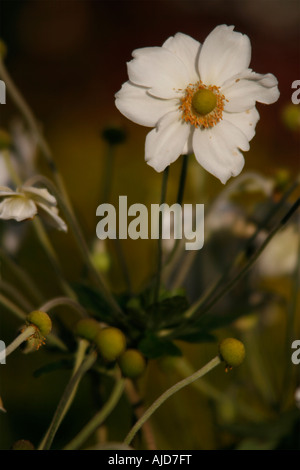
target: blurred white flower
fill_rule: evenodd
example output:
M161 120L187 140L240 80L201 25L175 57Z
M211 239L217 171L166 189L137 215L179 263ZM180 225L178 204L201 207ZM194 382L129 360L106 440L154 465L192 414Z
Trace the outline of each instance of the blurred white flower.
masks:
M269 277L291 275L296 268L297 262L297 257L299 238L299 229L295 224L291 224L279 231L276 235L266 247L258 259L256 269L260 276Z
M133 59L127 64L129 79L116 95L116 107L129 119L141 125L155 128L147 134L145 146L145 159L156 171L161 172L182 154L194 152L197 161L208 171L225 183L232 176L239 175L244 165L244 158L240 150L249 151L249 142L255 134L255 128L259 115L255 107L256 102L271 104L278 100L279 94L276 77L271 74L258 74L249 69L251 54L250 40L247 36L234 31L234 26L221 25L215 28L208 36L202 45L191 37L181 33L167 39L162 47L147 47L132 51Z
M45 218L59 230L67 231L67 227L65 223L58 215L57 203L55 197L50 194L46 188L37 188L24 185L15 191L10 188L5 186L0 186L0 199L4 198L0 204L0 218L5 220L14 219L17 221L21 221L34 218L38 214Z

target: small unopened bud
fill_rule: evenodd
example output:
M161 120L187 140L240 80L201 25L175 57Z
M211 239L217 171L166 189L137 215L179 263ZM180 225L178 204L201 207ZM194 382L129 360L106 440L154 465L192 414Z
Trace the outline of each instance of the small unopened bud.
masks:
M96 345L100 353L105 360L110 362L116 360L124 351L126 347L126 340L125 336L121 330L117 328L113 327L104 328L96 335L95 340Z
M45 337L49 334L52 328L52 323L50 318L47 313L46 313L42 311L32 311L27 317L27 324L32 325L38 328L39 331L42 336Z
M239 366L244 360L245 356L245 349L244 344L240 341L234 338L226 338L220 342L219 347L219 353L221 358L226 364L226 368L230 368Z
M132 349L128 349L120 356L119 361L119 365L122 372L124 376L131 378L136 378L142 375L146 367L146 361L144 357L138 350Z
M88 341L93 342L96 336L99 332L101 330L101 326L99 322L98 323L95 319L89 318L86 318L79 320L75 327L75 334L80 337L85 339Z

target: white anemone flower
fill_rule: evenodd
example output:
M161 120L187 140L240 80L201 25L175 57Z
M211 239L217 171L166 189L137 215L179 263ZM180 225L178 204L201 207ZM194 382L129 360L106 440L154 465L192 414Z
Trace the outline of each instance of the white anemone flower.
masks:
M0 199L4 198L0 204L0 219L8 220L13 219L19 222L24 220L33 219L38 214L40 215L59 230L67 232L67 227L64 221L58 216L57 202L54 196L49 193L47 189L28 186L26 184L14 191L10 188L5 186L0 186Z
M132 54L133 58L127 65L129 79L116 95L116 106L122 114L137 124L155 128L147 134L145 146L145 159L156 171L161 172L182 154L194 153L197 160L202 167L225 183L232 176L238 176L244 165L244 158L241 152L249 150L249 142L255 134L255 127L259 118L259 114L255 106L257 101L269 105L280 98L275 75L254 73L249 67L251 56L251 45L248 36L234 31L234 26L219 25L211 32L202 45L191 37L181 33L167 39L161 47L148 47L134 50Z

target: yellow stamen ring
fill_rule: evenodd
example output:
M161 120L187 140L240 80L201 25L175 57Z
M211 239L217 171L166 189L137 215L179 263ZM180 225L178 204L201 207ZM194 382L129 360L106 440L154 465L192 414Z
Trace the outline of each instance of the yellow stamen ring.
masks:
M224 109L225 96L219 92L219 87L210 85L208 86L204 85L201 80L195 84L189 84L182 99L179 108L182 112L182 119L186 122L196 127L209 128L217 124L222 118L222 113Z

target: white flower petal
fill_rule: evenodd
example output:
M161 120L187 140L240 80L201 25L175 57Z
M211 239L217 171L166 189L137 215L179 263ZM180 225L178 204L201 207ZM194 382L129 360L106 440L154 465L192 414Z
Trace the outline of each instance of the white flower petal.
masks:
M226 121L222 121L222 123L218 123L214 128L202 129L196 129L193 138L193 148L197 161L209 172L218 178L224 185L231 176L237 176L241 171L244 165L244 157L238 149L240 146L246 147L246 138L238 128Z
M28 197L37 202L41 202L50 205L55 205L58 203L57 202L54 196L49 193L47 189L43 188L38 188L24 185L21 189L22 192Z
M167 49L171 52L175 54L184 64L188 73L190 82L196 83L200 79L198 71L198 60L201 47L201 44L197 41L189 36L182 33L178 33L173 37L168 38L162 46Z
M148 164L154 168L157 172L161 172L169 165L176 160L183 151L185 145L188 139L191 127L181 120L179 112L171 112L165 115L159 122L157 127L147 134L145 148L145 158Z
M255 135L255 128L258 121L260 117L258 112L255 107L240 113L231 113L223 112L223 120L228 121L232 124L241 130L246 136L249 142Z
M178 100L174 99L166 100L154 97L148 94L147 89L133 84L128 81L122 85L121 90L115 94L116 99L115 103L120 112L130 120L138 124L149 127L154 127L162 116L172 110L175 110L178 105Z
M228 112L243 112L255 106L256 101L266 104L271 104L277 101L280 94L277 85L277 80L275 76L271 74L262 75L249 71L237 78L233 81L229 81L223 86L221 91L225 96L227 100L224 109Z
M38 202L37 204L39 211L40 215L45 219L52 225L59 230L66 232L68 231L68 229L66 224L62 218L58 216L58 211L56 207L50 207L42 203Z
M12 197L8 197L0 203L0 219L6 219L4 220L14 219L18 221L26 220L27 219L31 219L35 216L37 212L37 208L34 202L31 200L21 196L16 196Z
M12 196L16 194L11 188L4 186L0 186L0 197Z
M132 54L134 58L127 64L129 80L133 83L137 85L149 88L149 93L157 97L165 99L178 97L178 90L186 87L189 82L189 77L186 69L182 61L175 55L165 48L159 47L148 47L135 50Z
M229 78L243 71L249 67L251 56L251 45L248 36L234 31L234 26L219 25L207 37L202 46L199 58L199 71L201 80L207 85L213 85L220 86Z

